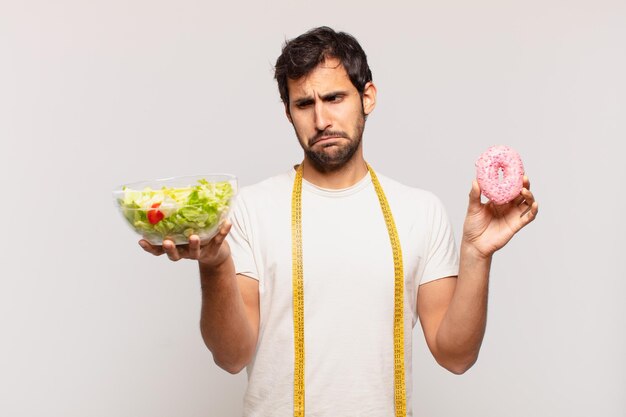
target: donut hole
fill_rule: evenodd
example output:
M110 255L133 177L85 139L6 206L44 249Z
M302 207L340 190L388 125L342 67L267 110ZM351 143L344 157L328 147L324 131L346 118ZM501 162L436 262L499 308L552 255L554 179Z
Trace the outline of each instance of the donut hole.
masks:
M522 162L517 152L505 146L495 146L490 148L480 156L476 163L476 178L484 196L497 205L506 203L511 201L518 195L523 186L523 177L524 171Z

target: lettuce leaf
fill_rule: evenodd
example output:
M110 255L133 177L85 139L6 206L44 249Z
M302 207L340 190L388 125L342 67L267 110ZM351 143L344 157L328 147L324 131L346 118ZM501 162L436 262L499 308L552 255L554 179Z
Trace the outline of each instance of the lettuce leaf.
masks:
M210 238L215 232L230 208L231 201L235 191L230 182L217 182L211 183L204 179L200 179L197 185L183 188L172 188L164 187L158 190L154 190L148 187L142 190L123 189L123 197L118 199L118 203L126 220L134 229L152 243L160 244L164 238L172 239L176 243L186 243L192 234L197 234L202 239ZM148 216L149 210L159 210L164 214L164 218L155 224L150 223Z

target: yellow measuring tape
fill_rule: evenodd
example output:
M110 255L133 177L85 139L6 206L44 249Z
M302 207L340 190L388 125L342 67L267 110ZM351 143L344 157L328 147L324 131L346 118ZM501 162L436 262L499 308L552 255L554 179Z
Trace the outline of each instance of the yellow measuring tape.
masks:
M294 348L294 417L305 417L305 386L304 382L305 368L304 329L304 300L303 277L302 242L302 163L296 171L292 195L292 274L293 296ZM394 220L386 197L373 169L367 164L368 169L383 213L393 251L395 283L394 288L394 395L395 417L406 417L406 404L404 338L404 279L402 255L400 243Z

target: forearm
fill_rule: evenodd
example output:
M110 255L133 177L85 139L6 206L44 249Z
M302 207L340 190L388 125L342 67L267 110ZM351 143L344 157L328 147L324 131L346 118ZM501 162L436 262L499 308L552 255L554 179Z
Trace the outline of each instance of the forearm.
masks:
M462 373L471 367L476 360L483 340L486 326L489 276L492 257L495 252L505 246L514 235L534 219L538 211L538 205L529 189L530 184L527 177L523 177L523 189L514 200L506 204L495 205L492 201L481 203L481 190L477 181L473 181L470 193L467 213L464 224L459 273L455 284L442 284L438 286L439 290L430 290L430 296L424 296L427 306L421 308L425 313L427 323L422 325L428 332L427 339L431 350L440 364L455 373Z
M484 335L486 326L489 274L491 263L491 257L485 257L476 252L468 244L462 244L459 273L454 293L447 311L438 330L436 339L440 362L447 363L449 369L456 373L462 373L471 367L477 358Z
M232 257L216 268L208 268L199 263L202 292L202 303L200 325L202 337L206 345L212 353L216 364L231 373L237 373L251 360L256 344L256 338L253 326L246 313L246 309L241 292L239 288Z

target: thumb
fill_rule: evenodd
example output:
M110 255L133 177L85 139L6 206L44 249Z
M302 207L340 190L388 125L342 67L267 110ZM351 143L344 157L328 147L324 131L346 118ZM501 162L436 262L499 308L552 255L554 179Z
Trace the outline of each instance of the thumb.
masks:
M474 213L480 210L482 206L481 200L480 195L481 197L481 190L478 182L474 179L472 182L472 186L469 195L468 213Z
M220 245L221 245L228 234L232 226L232 224L227 218L222 224L219 229L218 233L213 239L215 244L219 246Z

